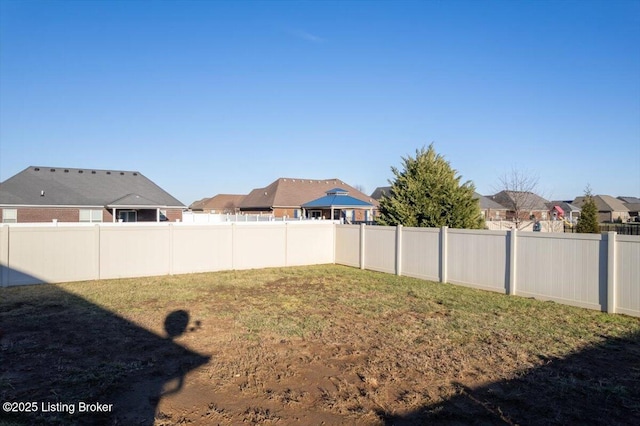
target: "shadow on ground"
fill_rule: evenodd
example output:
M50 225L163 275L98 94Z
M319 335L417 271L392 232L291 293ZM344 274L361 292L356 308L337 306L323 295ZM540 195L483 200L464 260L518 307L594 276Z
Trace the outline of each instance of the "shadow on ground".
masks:
M469 425L557 425L580 424L623 425L640 424L640 332L623 338L608 339L598 346L592 346L562 359L545 359L543 366L525 372L518 378L489 384L471 389L459 384L457 395L440 404L427 406L403 416L395 416L382 412L378 413L386 425L420 425L424 424Z
M10 424L100 424L153 425L157 404L163 396L182 390L185 374L207 363L209 358L176 344L172 339L182 334L192 321L186 310L176 310L165 317L166 336L157 335L81 298L52 285L45 284L14 289L0 289L0 402L26 403L7 408L3 405L1 418Z

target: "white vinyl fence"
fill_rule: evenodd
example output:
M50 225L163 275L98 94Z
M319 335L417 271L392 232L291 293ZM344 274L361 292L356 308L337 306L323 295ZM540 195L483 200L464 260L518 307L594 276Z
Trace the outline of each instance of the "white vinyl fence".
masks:
M601 235L520 232L512 230L501 231L418 228L336 225L336 263L372 270L461 285L513 295L517 295L609 312L640 316L640 236L620 236L613 232Z
M640 317L640 236L621 236L613 232L597 235L498 231L342 225L329 221L301 221L297 222L261 222L206 224L165 223L155 224L81 224L57 226L0 225L0 287L15 285L189 273L241 269L336 263L371 270L466 286L616 313L622 313Z
M171 223L159 224L102 224L70 226L0 226L0 287L16 285L159 275L301 265L330 264L334 262L335 228L331 221L306 222L236 223L201 225Z

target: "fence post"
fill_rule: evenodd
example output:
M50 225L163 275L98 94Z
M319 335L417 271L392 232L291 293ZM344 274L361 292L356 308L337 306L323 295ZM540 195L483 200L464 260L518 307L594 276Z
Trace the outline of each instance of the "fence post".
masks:
M403 225L396 225L396 259L395 263L396 275L400 276L402 272L402 239Z
M517 229L515 228L508 231L509 237L509 247L508 266L509 270L507 287L507 294L512 295L516 295L516 269L517 261L516 257L517 235Z
M616 313L616 246L616 232L609 231L611 232L607 232L607 313Z
M0 225L0 287L7 287L9 284L9 237L10 227L7 225Z
M364 223L360 224L360 269L365 269L365 226L367 226Z
M442 225L440 235L440 283L447 283L447 244L447 233L448 227Z
M333 247L332 262L334 264L336 264L336 248L338 243L337 240L337 224L333 223L332 225L333 233L333 240L332 249Z

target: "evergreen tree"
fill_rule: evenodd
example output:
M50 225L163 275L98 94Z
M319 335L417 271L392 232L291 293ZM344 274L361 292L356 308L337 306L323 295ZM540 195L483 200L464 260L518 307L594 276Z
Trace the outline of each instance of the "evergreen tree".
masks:
M600 233L600 228L598 218L597 207L591 193L590 187L588 185L585 191L585 199L581 209L581 213L576 226L576 232L581 233Z
M416 150L416 157L402 157L404 169L401 171L394 167L390 168L395 176L395 181L389 181L391 187L389 196L384 195L380 202L380 216L378 220L378 224L391 226L400 225L415 227L441 227L481 229L485 227L481 214L478 199L474 198L475 187L470 181L460 185L461 176L456 176L456 172L442 156L436 153L432 143L427 149L423 148Z

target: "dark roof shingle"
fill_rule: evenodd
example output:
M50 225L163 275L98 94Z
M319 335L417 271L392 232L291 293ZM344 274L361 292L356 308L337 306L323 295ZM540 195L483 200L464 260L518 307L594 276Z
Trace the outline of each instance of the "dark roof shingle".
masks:
M139 172L135 171L123 171L88 169L42 167L30 166L21 172L8 179L0 184L0 205L47 206L100 206L117 205L159 207L186 207L182 203Z

